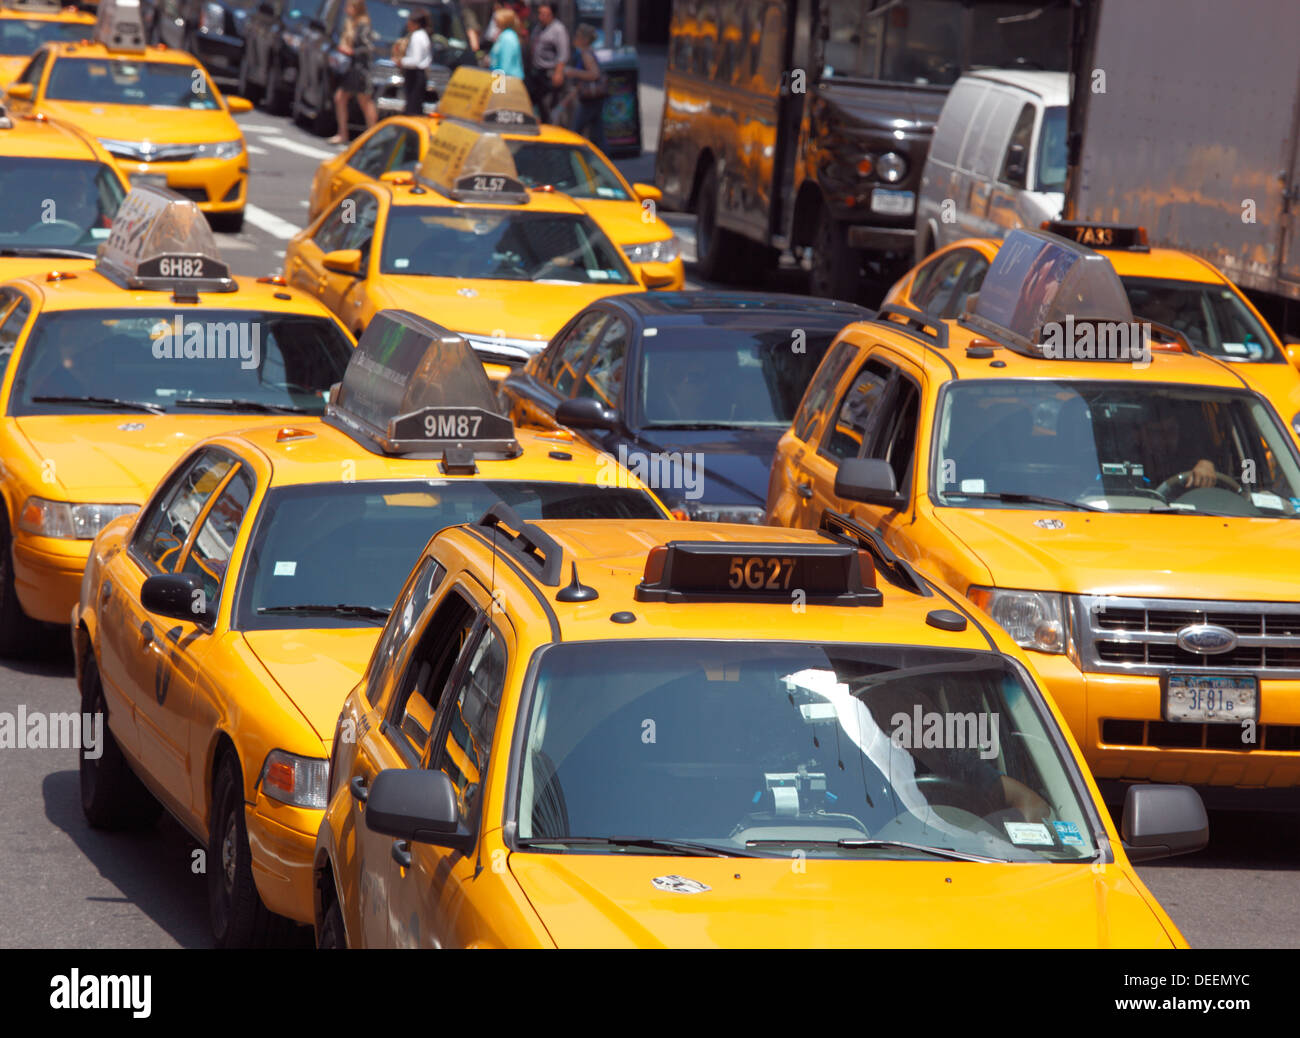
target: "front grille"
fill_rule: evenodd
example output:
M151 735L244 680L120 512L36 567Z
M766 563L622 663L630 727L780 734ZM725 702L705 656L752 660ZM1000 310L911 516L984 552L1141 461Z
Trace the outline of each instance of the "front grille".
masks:
M205 202L209 201L208 193L205 188L186 188L174 187L170 189L195 202Z
M1103 744L1157 747L1171 749L1250 750L1293 751L1300 749L1300 725L1257 725L1255 731L1256 743L1243 742L1243 727L1236 724L1211 724L1103 719L1101 723L1101 740Z
M1231 603L1193 600L1114 598L1102 596L1071 596L1073 633L1084 671L1159 674L1172 670L1256 673L1275 678L1300 678L1300 603ZM1207 624L1225 628L1237 635L1238 643L1227 652L1204 654L1189 651L1178 645L1178 634L1184 627Z

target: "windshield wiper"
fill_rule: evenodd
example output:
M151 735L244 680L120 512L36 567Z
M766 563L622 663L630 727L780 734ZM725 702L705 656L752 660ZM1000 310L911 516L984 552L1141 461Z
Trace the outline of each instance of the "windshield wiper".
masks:
M982 492L946 491L944 496L996 500L1011 503L1028 503L1082 510L1104 512L1109 510L1079 502L1034 494L1011 492Z
M756 857L737 848L719 847L695 842L636 837L534 837L518 839L520 847L532 847L548 845L597 846L630 847L667 851L673 853L690 856L733 857Z
M61 258L94 259L94 253L65 248L45 247L37 247L6 247L0 248L0 257L46 257Z
M31 398L33 403L80 403L93 404L142 411L157 415L165 414L165 410L158 405L112 397L94 396L59 395L39 395Z
M747 427L746 423L726 422L656 422L647 427L653 429L711 430L716 429L731 429Z
M224 398L178 398L174 404L211 409L249 411L260 413L309 413L308 409L286 405L280 405L246 399Z
M746 840L746 847L753 847L779 845L794 846L832 846L845 849L858 849L891 848L917 851L948 859L985 863L1007 863L1008 859L979 855L947 848L941 848L901 841L877 839L865 839L847 838L834 841L828 840L789 838L791 839L778 839Z
M255 611L259 614L268 614L329 615L384 620L389 616L391 610L365 605L343 604L328 605L324 604L303 604L282 606L260 607Z

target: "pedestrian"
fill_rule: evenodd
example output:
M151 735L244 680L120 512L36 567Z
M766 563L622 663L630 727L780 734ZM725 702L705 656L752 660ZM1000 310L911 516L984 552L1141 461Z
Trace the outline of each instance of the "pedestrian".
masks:
M566 110L571 112L568 122L570 128L588 138L601 152L606 148L603 127L603 112L608 89L608 81L591 46L595 38L595 29L585 22L576 29L573 39L573 53L570 60L563 68L567 88L565 92Z
M429 32L429 14L425 10L416 8L407 19L407 35L404 40L394 44L394 56L404 71L405 115L423 115L423 103L427 87L428 70L432 62L431 39Z
M517 19L514 11L507 6L503 6L494 11L493 22L497 29L496 38L488 55L487 62L492 71L524 79L522 48L517 31Z
M557 99L557 92L564 84L564 66L569 60L569 41L566 27L555 17L554 6L550 3L543 3L537 6L537 30L533 35L531 42L532 67L529 76L530 94L543 122L551 122L551 107Z
M347 144L350 136L348 119L349 99L355 99L362 112L367 129L377 122L377 110L372 94L373 31L364 0L349 0L338 51L348 57L348 65L334 94L338 131L329 143Z

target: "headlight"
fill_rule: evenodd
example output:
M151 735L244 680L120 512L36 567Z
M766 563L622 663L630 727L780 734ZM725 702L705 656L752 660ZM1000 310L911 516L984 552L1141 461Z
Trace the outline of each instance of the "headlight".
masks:
M1046 653L1060 654L1065 652L1066 643L1061 594L971 586L967 596L995 620L1020 646Z
M630 263L661 262L667 263L675 261L680 256L680 243L674 234L667 239L651 242L622 246L622 250Z
M1291 422L1293 429L1300 436L1300 411L1292 418Z
M286 31L282 33L282 40L283 44L291 49L296 50L300 47L302 40L301 34Z
M715 522L761 524L764 519L766 509L762 506L722 505L714 506L686 500L682 506L691 520L702 522Z
M215 142L196 145L193 158L231 159L238 157L244 151L244 143L242 138L231 141Z
M25 502L19 516L18 525L21 530L35 535L63 539L92 540L111 520L138 512L139 504L72 503L55 501L33 496Z
M223 7L219 3L208 2L203 4L200 14L200 29L208 32L224 30L225 14Z
M889 183L898 183L906 176L908 166L907 160L902 156L894 152L888 152L875 160L875 173L883 180Z
M328 760L301 757L279 750L273 750L268 754L263 767L260 782L264 793L270 798L299 807L323 809L328 805Z

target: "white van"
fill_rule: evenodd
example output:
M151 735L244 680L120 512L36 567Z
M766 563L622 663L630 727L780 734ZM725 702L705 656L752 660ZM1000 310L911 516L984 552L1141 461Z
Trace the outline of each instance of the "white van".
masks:
M1067 72L998 70L987 70L965 74L950 91L937 123L919 191L916 226L916 261L964 236L1000 238L1015 228L1038 229L1043 220L1060 218L1064 202L1068 92Z

